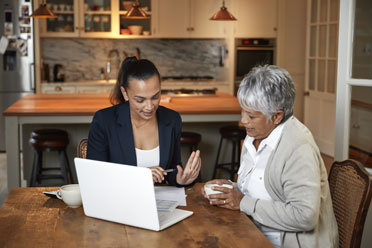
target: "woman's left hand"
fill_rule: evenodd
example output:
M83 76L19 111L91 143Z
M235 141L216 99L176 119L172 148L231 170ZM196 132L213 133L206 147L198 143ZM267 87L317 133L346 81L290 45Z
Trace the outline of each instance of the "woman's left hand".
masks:
M212 194L208 196L208 199L210 199L210 204L229 209L236 210L240 210L240 203L244 195L234 188L232 189L224 187L215 186L211 189L215 190L220 191L223 193L216 194ZM218 200L211 201L211 199L216 199Z
M184 169L179 165L177 165L178 171L176 178L178 184L182 185L186 185L191 183L198 177L201 165L200 151L198 150L193 152L192 152Z

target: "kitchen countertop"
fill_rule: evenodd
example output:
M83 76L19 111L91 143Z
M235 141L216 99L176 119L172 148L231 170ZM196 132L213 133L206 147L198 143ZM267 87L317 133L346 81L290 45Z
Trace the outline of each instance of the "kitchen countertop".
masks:
M5 116L49 116L47 115L60 116L66 115L73 116L77 115L88 116L92 116L97 110L111 106L108 94L61 94L57 95L45 94L31 94L22 98L8 108L4 113ZM177 111L182 115L225 114L240 114L240 106L236 97L225 93L216 92L218 93L214 96L176 97L171 97L170 102L161 102L161 105Z
M36 126L61 125L66 127L83 124L90 124L95 112L100 109L111 106L109 99L109 94L31 94L22 98L9 107L3 114L5 115L5 127L6 131L5 138L8 163L7 165L8 183L8 188L17 187L22 186L21 151L21 144L24 144L24 149L27 149L26 141L29 137L29 133L22 133L27 129L30 124ZM182 122L186 125L195 123L200 126L208 123L207 130L214 135L206 135L203 139L213 138L212 144L218 144L218 137L217 135L219 127L225 123L237 123L240 119L240 107L237 98L231 95L224 93L217 93L217 96L171 97L171 102L161 102L161 105L173 109L181 114ZM203 164L209 168L214 165L213 162L208 166L208 161L214 161L211 156L207 150L203 153L205 158L210 158ZM28 152L23 149L23 156ZM164 100L168 97L162 97ZM25 167L25 160L23 164Z

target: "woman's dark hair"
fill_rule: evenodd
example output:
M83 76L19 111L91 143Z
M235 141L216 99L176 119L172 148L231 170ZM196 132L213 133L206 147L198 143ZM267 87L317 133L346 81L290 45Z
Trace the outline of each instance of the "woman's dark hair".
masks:
M160 76L159 72L155 66L152 62L146 59L139 59L138 61L136 57L128 57L122 62L117 81L113 90L110 96L110 101L113 105L118 104L125 102L125 100L120 89L122 86L126 91L129 87L129 81L132 79L143 80L147 80L157 74L160 83Z

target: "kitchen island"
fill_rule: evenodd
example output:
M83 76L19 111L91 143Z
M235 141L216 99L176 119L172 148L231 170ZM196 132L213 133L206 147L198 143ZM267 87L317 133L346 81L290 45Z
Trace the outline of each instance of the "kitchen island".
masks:
M108 94L60 94L56 95L46 94L32 94L24 97L13 104L4 112L5 120L8 184L8 190L14 187L22 186L21 165L21 146L23 149L24 168L31 166L26 163L32 164L32 156L24 156L30 153L30 148L27 143L30 132L28 126L32 128L39 127L59 127L66 128L70 126L78 125L82 124L89 125L95 112L100 109L111 106ZM219 138L218 127L226 123L237 122L240 120L240 107L237 98L228 94L222 93L218 93L214 96L186 97L172 97L169 102L162 100L161 105L172 109L180 113L183 121L183 130L198 131L198 129L209 130L210 134L203 135L202 142L207 140L208 136L214 139L208 142L205 150L206 154L202 149L203 166L210 169L214 162L215 147ZM70 135L70 150L75 151L77 143L80 138L75 135ZM208 149L211 154L206 157ZM193 128L194 123L199 127ZM86 131L83 136L88 136ZM71 162L73 156L69 156ZM162 98L166 100L170 98Z

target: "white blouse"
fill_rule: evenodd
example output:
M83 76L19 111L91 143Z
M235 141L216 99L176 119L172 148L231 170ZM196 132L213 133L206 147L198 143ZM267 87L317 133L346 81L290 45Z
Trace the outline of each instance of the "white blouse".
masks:
M143 150L136 148L134 149L136 150L137 166L142 167L159 166L160 162L160 153L159 146L156 147L156 148L149 150Z
M279 140L285 123L282 123L275 128L265 139L261 141L257 151L253 144L254 138L247 136L244 141L241 157L241 162L238 174L237 184L240 190L243 194L253 198L270 201L274 201L273 200L267 191L264 184L264 172L270 156L274 150ZM275 247L280 247L281 240L280 237L280 231L260 225L258 225L259 228Z

